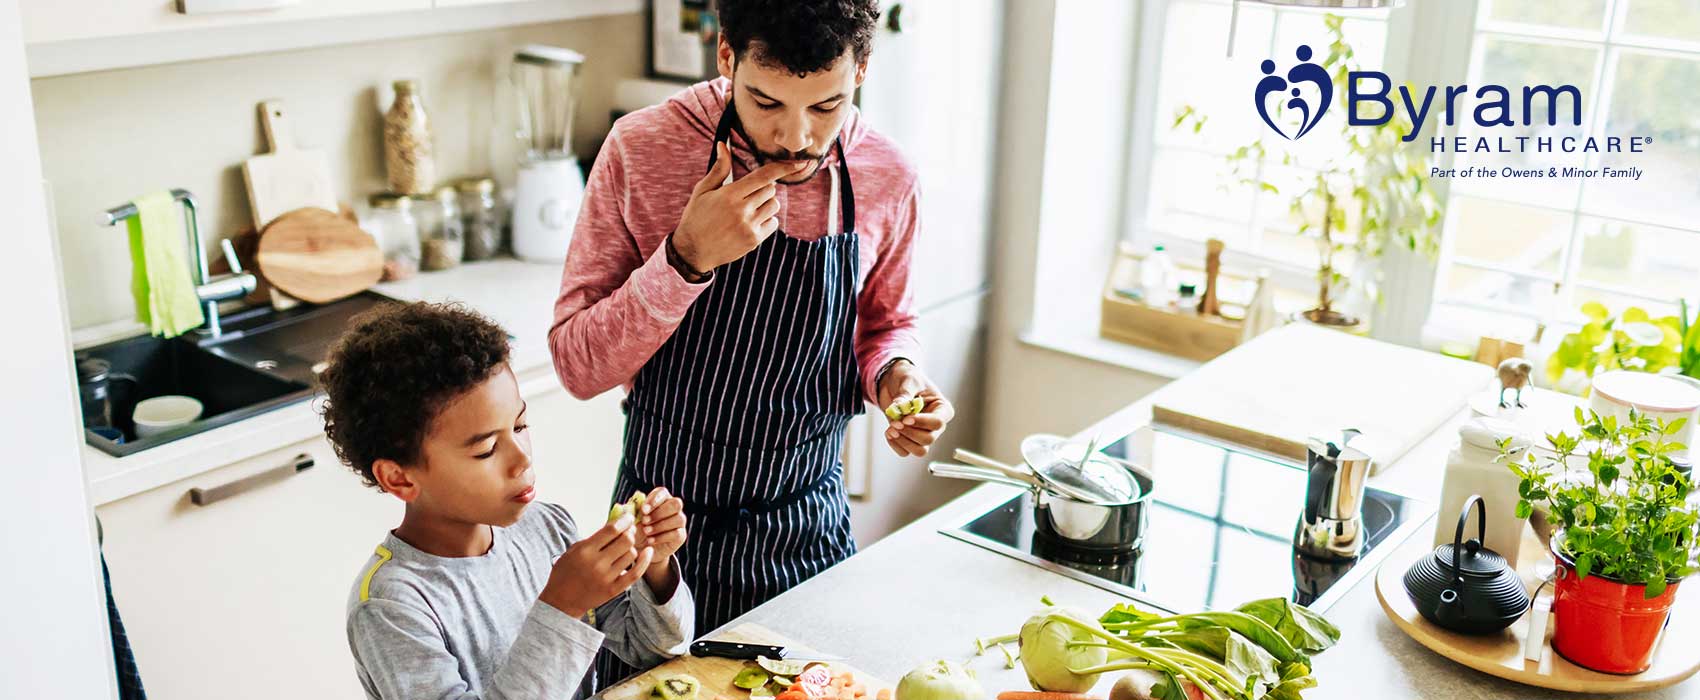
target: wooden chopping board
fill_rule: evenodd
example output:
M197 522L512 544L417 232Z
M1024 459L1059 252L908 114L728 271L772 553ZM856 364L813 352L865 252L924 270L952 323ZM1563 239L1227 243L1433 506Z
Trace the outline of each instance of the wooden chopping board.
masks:
M749 663L742 660L694 657L687 654L664 663L652 669L604 690L600 695L603 700L646 700L657 683L664 679L683 674L693 676L703 684L698 700L715 700L718 696L730 700L747 700L749 692L732 685L733 677ZM745 623L714 637L718 640L778 645L800 651L796 657L806 659L810 650L760 625ZM827 662L834 674L848 671L867 687L868 698L874 698L879 690L895 686L839 661Z
M1484 365L1296 322L1264 334L1166 386L1152 410L1152 420L1302 462L1306 459L1305 439L1338 437L1343 428L1357 428L1367 439L1362 447L1374 457L1377 470L1391 463L1464 407L1469 397L1490 384L1494 370Z
M255 259L264 278L276 288L294 297L310 303L327 303L362 291L377 283L382 274L383 257L375 240L354 222L331 211L310 207L291 211L280 216L261 232Z
M1551 647L1552 621L1549 617L1547 644L1538 662L1525 660L1522 647L1529 628L1528 614L1499 634L1479 636L1458 634L1439 627L1422 617L1403 589L1403 574L1415 560L1403 550L1388 559L1376 573L1376 592L1384 612L1400 629L1427 648L1455 662L1498 677L1528 685L1570 692L1616 694L1645 692L1679 683L1700 671L1700 596L1687 586L1679 588L1669 623L1648 671L1634 675L1616 675L1600 673L1574 665L1555 652ZM1518 569L1531 593L1538 585L1531 573L1546 550L1527 533ZM1425 549L1420 556L1430 556Z
M337 210L328 159L322 151L295 148L291 124L283 102L275 100L260 103L259 112L269 152L247 159L242 166L250 201L255 229L262 230L281 215L305 207L315 207L329 211Z

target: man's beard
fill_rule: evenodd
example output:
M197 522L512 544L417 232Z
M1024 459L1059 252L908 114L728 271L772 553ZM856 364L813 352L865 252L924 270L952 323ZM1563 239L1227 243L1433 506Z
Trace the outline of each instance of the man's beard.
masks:
M756 141L738 124L736 128L750 148L756 159L757 167L770 162L780 162L812 160L817 164L811 170L809 175L800 180L790 180L782 179L777 182L784 184L793 185L806 183L819 173L827 153L816 154L805 151L768 151L761 149L756 145Z

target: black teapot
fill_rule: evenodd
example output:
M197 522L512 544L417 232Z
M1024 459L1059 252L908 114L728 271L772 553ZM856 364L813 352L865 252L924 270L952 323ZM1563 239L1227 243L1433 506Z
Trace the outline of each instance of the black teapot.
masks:
M1459 517L1454 542L1437 547L1432 555L1421 558L1404 575L1403 584L1410 599L1423 617L1442 628L1465 634L1489 634L1501 631L1517 621L1530 606L1531 600L1521 579L1502 556L1484 547L1486 504L1480 495L1471 495ZM1477 537L1463 542L1463 534L1472 509L1477 511Z

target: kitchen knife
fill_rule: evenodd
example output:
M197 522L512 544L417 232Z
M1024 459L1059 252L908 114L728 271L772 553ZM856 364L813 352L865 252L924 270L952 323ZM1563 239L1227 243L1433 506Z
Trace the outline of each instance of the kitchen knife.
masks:
M778 660L821 661L841 661L842 657L820 654L791 652L785 646L710 640L699 640L691 645L690 652L693 656L751 660L763 657Z

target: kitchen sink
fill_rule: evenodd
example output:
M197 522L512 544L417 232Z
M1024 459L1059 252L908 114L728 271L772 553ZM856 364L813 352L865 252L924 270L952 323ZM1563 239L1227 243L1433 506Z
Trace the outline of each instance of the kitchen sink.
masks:
M355 315L375 307L398 302L373 292L367 292L327 305L300 305L284 311L262 306L225 315L220 338L203 338L196 331L170 340L143 335L78 350L77 358L94 357L110 362L113 378L110 388L112 427L122 432L122 440L111 439L85 426L85 441L106 453L123 457L310 398L316 389L315 368ZM140 439L130 415L137 401L173 393L196 398L203 406L202 416L194 422Z

